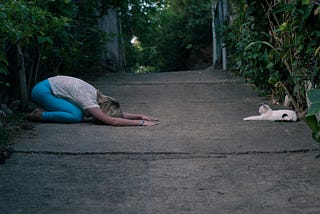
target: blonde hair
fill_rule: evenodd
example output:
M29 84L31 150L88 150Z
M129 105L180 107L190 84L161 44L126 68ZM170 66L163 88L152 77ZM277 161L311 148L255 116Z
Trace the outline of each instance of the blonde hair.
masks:
M120 106L119 102L114 99L114 98L107 96L103 95L98 89L97 92L97 100L100 107L104 113L110 116L119 118L123 118L123 113Z

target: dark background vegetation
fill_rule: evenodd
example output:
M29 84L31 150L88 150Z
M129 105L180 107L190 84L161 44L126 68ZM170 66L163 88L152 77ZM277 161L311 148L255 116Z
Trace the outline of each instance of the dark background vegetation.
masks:
M121 71L132 72L158 72L202 69L212 64L212 4L219 1L201 0L55 0L2 0L0 4L0 102L7 104L12 100L21 100L20 110L27 110L29 101L28 96L33 85L47 77L58 74L70 75L87 79L95 78L106 72L112 72L102 57L106 42L111 41L114 36L121 38L124 51L125 65ZM303 118L307 108L307 89L319 87L320 33L320 3L316 0L229 0L230 21L217 30L217 35L223 35L228 51L229 66L234 73L243 77L266 95L270 96L275 103L281 103L287 94L291 102L291 106ZM114 35L108 34L99 27L98 20L106 15L110 9L118 12L121 23L121 33Z
M90 78L100 72L110 72L104 62L101 55L105 43L115 36L123 38L124 53L126 60L124 70L128 72L139 72L172 71L202 68L211 64L211 1L181 0L163 0L159 1L151 0L147 1L143 0L53 0L47 1L5 0L0 3L0 85L3 97L7 95L22 100L22 108L26 109L27 97L34 84L46 77L58 74L62 74ZM116 35L109 35L98 27L98 19L108 14L109 8L118 11L121 21L122 34ZM133 37L137 38L135 44L131 43ZM7 100L1 99L2 104Z
M320 11L319 2L306 0L264 0L260 1L252 0L233 1L235 19L224 30L229 48L233 53L230 59L232 63L234 71L245 78L259 89L273 98L274 102L282 102L285 95L289 96L294 109L303 115L306 111L307 106L306 99L306 92L310 87L315 88L319 87L320 33Z

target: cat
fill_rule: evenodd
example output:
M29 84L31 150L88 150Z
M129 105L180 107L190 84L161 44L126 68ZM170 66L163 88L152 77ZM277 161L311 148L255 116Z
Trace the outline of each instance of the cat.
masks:
M297 121L297 115L294 111L290 110L272 110L268 105L264 104L263 105L259 107L259 111L260 115L258 116L252 116L244 118L243 120L247 121L250 120L259 120L278 121Z

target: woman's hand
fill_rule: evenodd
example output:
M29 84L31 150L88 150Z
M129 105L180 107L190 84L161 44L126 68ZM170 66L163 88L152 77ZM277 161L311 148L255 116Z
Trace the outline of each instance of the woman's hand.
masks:
M124 118L134 120L139 119L147 121L159 121L158 119L147 115L139 114L134 114L126 112L123 112Z
M146 121L160 121L158 119L150 116L145 115L141 115L141 119L145 120Z
M158 123L154 121L158 121L157 119L149 116L143 115L132 114L128 113L124 113L125 117L126 118L115 118L110 116L106 114L98 107L95 107L87 109L88 113L98 120L104 123L105 124L107 124L115 126L153 126L158 125Z
M158 125L158 123L154 121L143 120L141 124L141 126L153 126Z

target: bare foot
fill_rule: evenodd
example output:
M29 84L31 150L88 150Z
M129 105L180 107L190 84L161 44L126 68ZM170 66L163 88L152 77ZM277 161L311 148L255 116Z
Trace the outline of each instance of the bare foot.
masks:
M35 121L41 121L42 119L42 113L43 111L39 108L34 109L31 113L30 113L26 115L26 117L28 120Z

